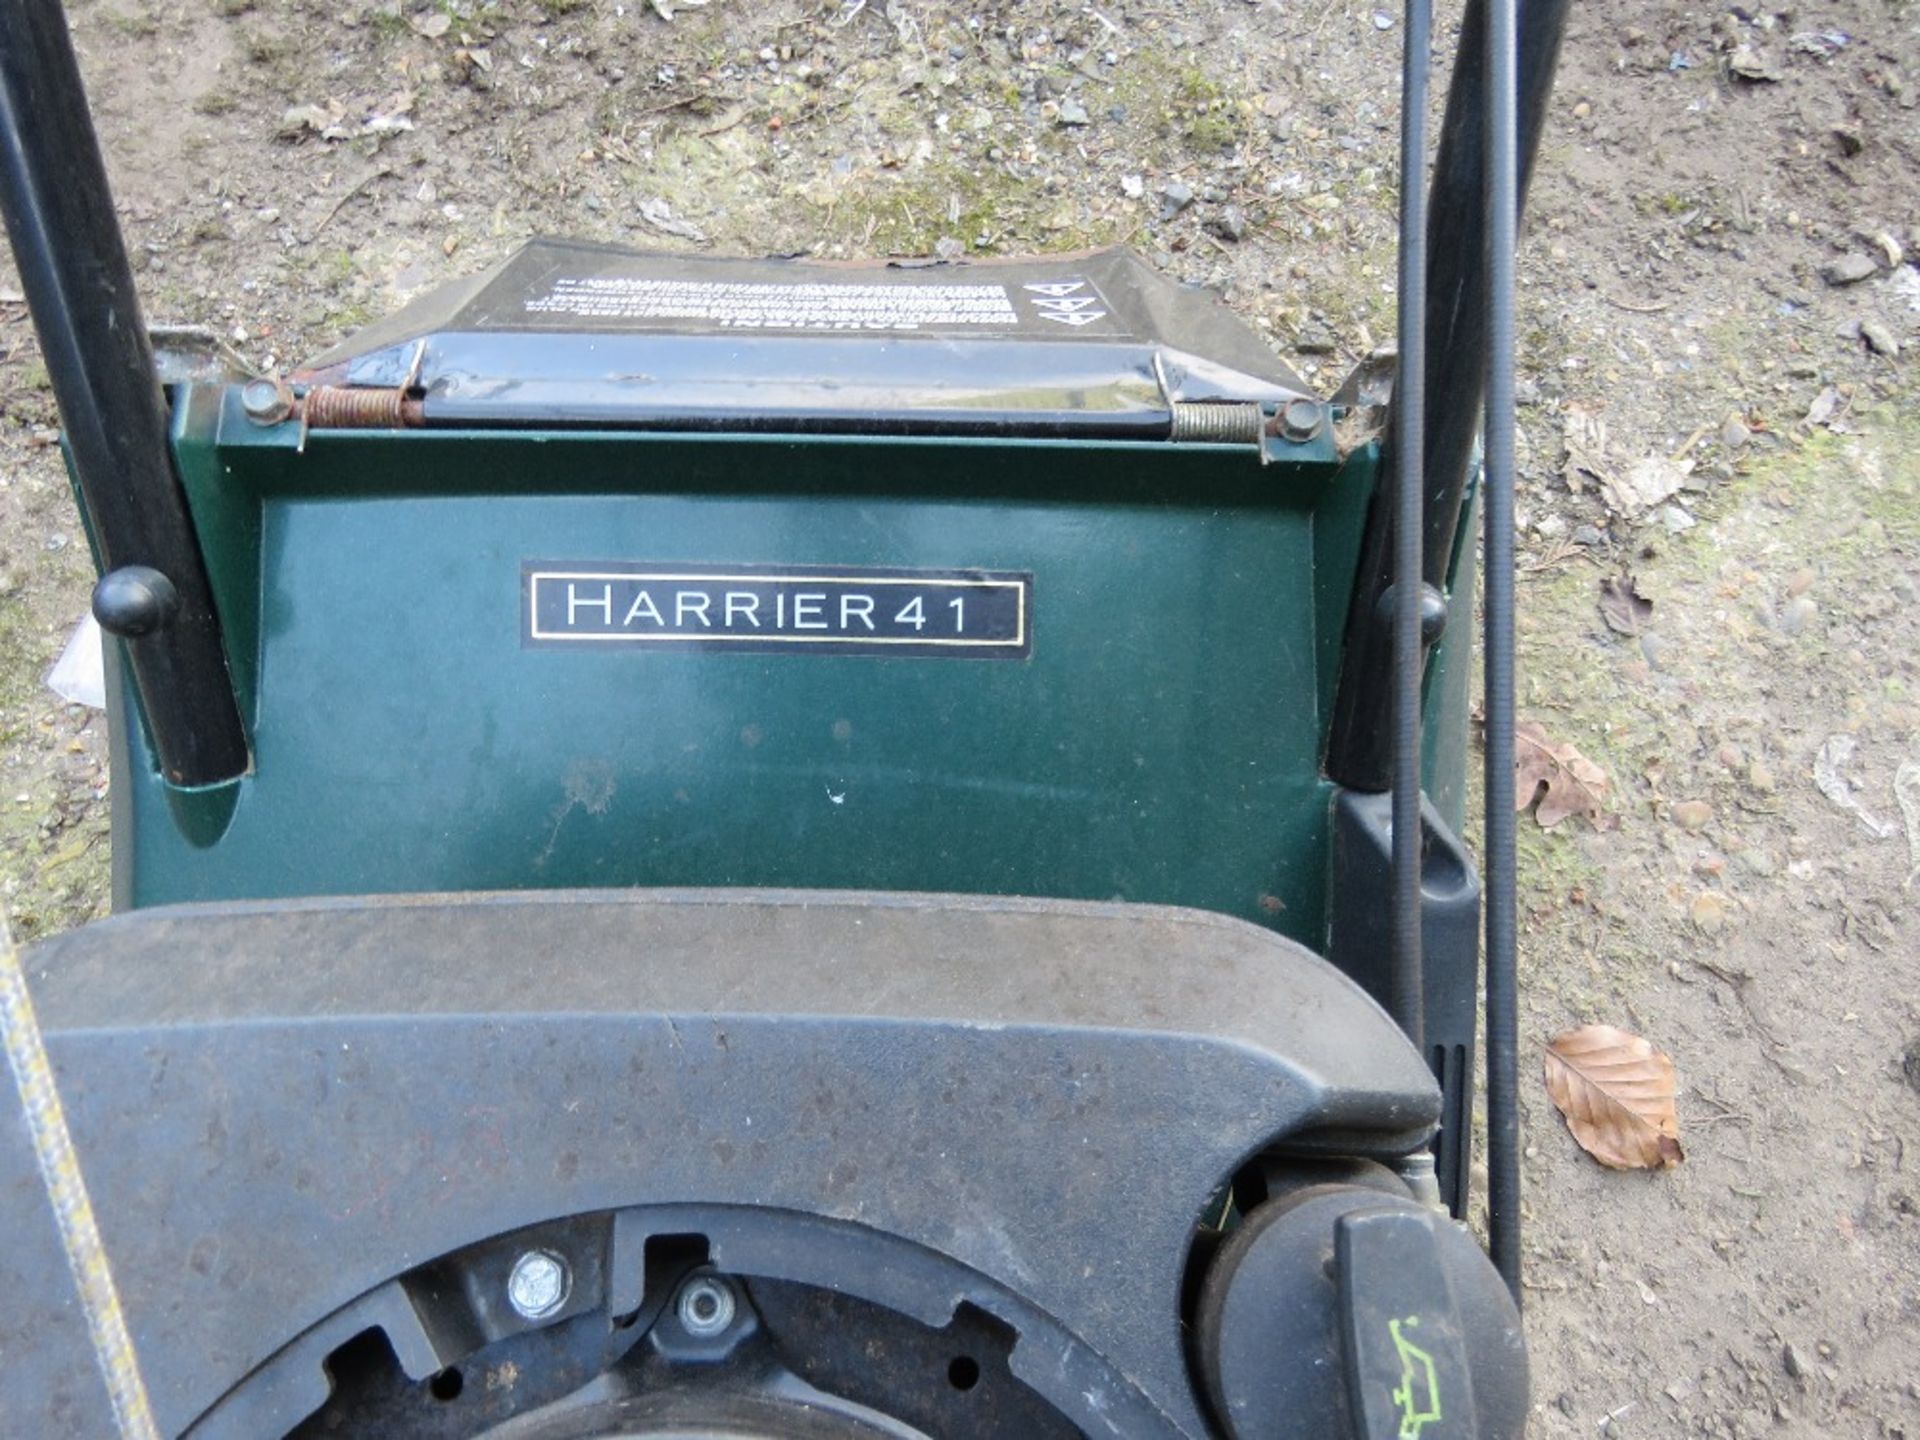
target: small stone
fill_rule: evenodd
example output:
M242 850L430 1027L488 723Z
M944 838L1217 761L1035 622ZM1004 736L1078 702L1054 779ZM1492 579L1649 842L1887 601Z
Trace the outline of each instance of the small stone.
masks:
M1383 31L1391 29L1395 22L1394 16L1389 12L1384 10L1376 10L1371 17L1374 28Z
M1091 123L1091 117L1082 103L1075 98L1068 98L1060 103L1058 117L1058 123L1064 127L1085 127Z
M1598 547L1606 543L1606 535L1598 528L1588 523L1574 527L1571 537L1573 543L1586 547Z
M1789 636L1795 636L1801 633L1818 613L1818 604L1804 594L1792 599L1782 608L1778 622L1780 631Z
M1638 637L1641 652L1646 661L1656 670L1666 669L1665 660L1670 658L1671 644L1657 633L1647 632Z
M1591 114L1592 108L1590 103L1584 100L1577 103L1573 108L1573 117L1577 120L1585 121Z
M1870 351L1890 358L1899 356L1901 345L1891 327L1876 315L1861 318L1859 325L1859 332Z
M1797 597L1806 593L1811 587L1816 577L1814 571L1806 566L1794 571L1787 581L1786 592L1789 597Z
M1163 203L1161 215L1163 219L1177 215L1193 203L1194 193L1191 187L1179 181L1171 181L1160 189Z
M1136 175L1126 175L1121 177L1120 183L1123 194L1130 199L1139 199L1143 197L1145 192L1145 187L1143 177Z
M1736 413L1727 417L1720 430L1720 442L1727 450L1738 450L1745 447L1750 438L1750 431L1745 419Z
M1863 133L1856 125L1842 124L1834 127L1833 135L1843 156L1850 157L1859 154L1865 147L1865 138Z
M1704 933L1711 934L1716 933L1724 927L1727 913L1727 904L1724 898L1716 892L1704 891L1696 895L1690 907L1690 915L1693 925Z
M1827 283L1836 287L1855 284L1872 277L1878 272L1878 266L1872 257L1860 252L1851 252L1823 266L1821 272Z
M1771 58L1751 45L1743 44L1737 46L1728 60L1728 69L1735 78L1757 83L1777 81L1780 77L1780 72Z
M1669 504L1662 508L1660 515L1662 523L1669 532L1679 534L1691 529L1697 523L1694 516L1679 505Z
M1675 822L1687 831L1700 831L1711 821L1713 814L1712 806L1706 801L1694 799L1678 802L1672 807L1671 814Z
M1737 769L1742 763L1744 759L1744 753L1740 746L1731 742L1726 742L1719 746L1715 756L1722 765L1730 769Z
M1328 355L1335 352L1338 343L1324 325L1316 319L1308 319L1294 338L1293 347L1296 352L1305 355Z
M1236 243L1244 239L1248 231L1248 218L1244 210L1238 205L1225 205L1208 223L1207 227L1209 231L1227 241Z
M1792 1342L1787 1342L1783 1347L1781 1357L1783 1367L1788 1375L1797 1380L1805 1378L1807 1371L1804 1361Z
M1749 785L1756 791L1762 793L1772 793L1776 787L1776 781L1772 771L1763 761L1755 759L1749 767L1747 777Z

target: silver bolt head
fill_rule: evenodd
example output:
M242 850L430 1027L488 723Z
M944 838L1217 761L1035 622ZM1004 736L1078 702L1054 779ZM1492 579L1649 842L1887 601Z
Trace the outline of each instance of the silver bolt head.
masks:
M526 1320L541 1320L558 1312L565 1304L570 1291L570 1275L564 1259L548 1251L534 1250L521 1255L514 1264L507 1283L508 1299L515 1312Z
M682 1326L689 1334L699 1338L712 1338L725 1332L732 1324L736 1311L736 1301L731 1287L724 1281L714 1277L697 1277L682 1288L677 1301L676 1312Z
M279 424L292 414L292 396L283 385L273 380L263 378L249 381L242 389L241 398L242 408L250 420L263 425Z

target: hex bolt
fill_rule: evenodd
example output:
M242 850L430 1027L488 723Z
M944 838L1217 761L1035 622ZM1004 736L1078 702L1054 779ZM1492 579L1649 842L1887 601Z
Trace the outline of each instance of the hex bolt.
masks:
M1323 423L1323 408L1319 403L1304 397L1295 397L1287 402L1278 417L1278 432L1285 440L1296 443L1305 443L1312 440L1320 433Z
M256 424L267 425L277 424L289 418L293 409L292 393L281 383L272 379L260 378L249 381L242 389L241 402L244 413Z
M702 1276L689 1281L682 1289L677 1299L676 1312L682 1326L689 1334L699 1338L713 1338L725 1332L733 1322L737 1308L734 1293L726 1282L716 1277Z
M507 1282L508 1299L514 1311L524 1319L531 1321L542 1320L558 1312L566 1303L570 1290L570 1275L565 1261L557 1255L545 1250L532 1250L523 1254L515 1261Z

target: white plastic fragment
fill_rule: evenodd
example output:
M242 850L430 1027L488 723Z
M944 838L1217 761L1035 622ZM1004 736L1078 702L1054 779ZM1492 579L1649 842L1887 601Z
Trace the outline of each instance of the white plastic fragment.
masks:
M1915 880L1920 877L1920 760L1910 759L1903 762L1895 772L1894 791L1905 823L1909 854L1909 871L1902 888L1911 888Z
M106 705L102 632L90 612L78 624L47 676L47 685L65 701L103 710Z
M1842 773L1852 758L1856 743L1854 736L1842 733L1831 736L1822 745L1814 761L1813 772L1815 781L1822 794L1838 807L1853 814L1865 829L1877 839L1891 838L1896 832L1896 827L1871 815L1858 800L1854 784Z

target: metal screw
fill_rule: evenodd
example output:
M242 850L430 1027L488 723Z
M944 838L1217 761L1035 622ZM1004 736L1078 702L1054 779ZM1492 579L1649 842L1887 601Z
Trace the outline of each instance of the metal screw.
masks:
M1296 443L1305 443L1315 438L1320 432L1323 422L1323 408L1319 403L1304 397L1296 397L1287 402L1279 417L1279 432L1283 439Z
M290 416L293 408L293 397L286 387L275 380L262 378L249 381L242 389L241 400L243 410L250 420L261 425L279 424Z
M564 1259L548 1251L534 1250L525 1253L516 1260L507 1282L507 1294L513 1310L526 1320L539 1320L555 1314L566 1302L570 1289L570 1275Z
M681 1291L677 1303L677 1315L683 1327L694 1337L709 1338L722 1334L731 1324L737 1311L733 1290L724 1281L711 1277L700 1277L689 1282Z

